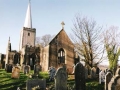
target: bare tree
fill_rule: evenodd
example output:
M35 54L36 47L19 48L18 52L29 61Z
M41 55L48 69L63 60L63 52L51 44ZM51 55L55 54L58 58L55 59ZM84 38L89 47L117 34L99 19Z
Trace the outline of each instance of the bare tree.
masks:
M107 55L109 63L109 69L113 70L114 72L116 70L118 61L118 58L120 54L120 47L119 49L120 41L119 40L120 36L119 38L120 32L118 31L118 27L112 26L110 28L105 31L103 35L104 35L104 44L106 48Z
M86 17L82 17L79 15L78 14L75 18L75 19L73 23L74 28L72 30L74 35L71 35L75 37L72 37L72 39L75 44L76 51L77 51L80 56L84 61L86 66L92 67L93 65L93 61L98 61L94 64L97 64L101 62L102 60L103 52L104 52L102 48L101 50L101 45L102 47L101 43L100 38L99 39L101 33L102 27L97 26L96 21L92 20L93 19L89 19Z
M41 37L36 37L36 44L39 44L43 47L47 46L52 39L53 39L54 35L52 36L49 34L47 34Z
M35 45L36 43L36 45L41 43L41 37L36 37Z

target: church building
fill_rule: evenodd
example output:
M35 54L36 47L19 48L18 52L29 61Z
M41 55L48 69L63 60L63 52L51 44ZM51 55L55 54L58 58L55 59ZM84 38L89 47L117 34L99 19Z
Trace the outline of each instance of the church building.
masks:
M28 7L26 15L25 22L20 34L19 52L14 51L16 52L11 51L11 47L10 40L9 38L6 56L6 64L9 64L10 59L13 60L13 64L17 64L17 63L21 65L30 65L31 69L33 69L36 62L39 62L42 68L42 71L47 71L50 66L55 66L53 67L57 68L59 64L63 63L66 64L67 68L72 68L74 63L75 57L75 55L74 46L72 42L68 36L64 29L64 22L60 23L62 24L62 28L58 34L50 41L49 45L48 45L44 47L37 46L35 45L36 35L36 29L32 27L31 7L30 2L30 0L28 6ZM12 58L7 58L10 57Z

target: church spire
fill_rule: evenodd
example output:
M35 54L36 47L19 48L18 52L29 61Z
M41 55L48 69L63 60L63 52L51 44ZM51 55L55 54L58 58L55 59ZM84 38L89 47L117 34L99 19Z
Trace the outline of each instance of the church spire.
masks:
M26 15L24 26L24 27L28 28L32 28L32 20L31 11L31 7L30 0L29 1L27 10Z
M8 45L8 51L11 51L11 47L10 38L9 36Z

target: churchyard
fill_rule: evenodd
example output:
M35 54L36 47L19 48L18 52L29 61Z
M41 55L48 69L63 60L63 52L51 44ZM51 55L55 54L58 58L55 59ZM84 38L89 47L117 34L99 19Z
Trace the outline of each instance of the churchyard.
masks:
M47 72L37 71L40 73L36 73L35 68L34 70L30 70L27 74L27 70L25 74L25 70L20 70L19 74L17 74L20 77L13 76L16 75L16 72L14 75L15 70L18 70L16 69L15 69L11 72L6 72L5 69L0 69L0 90L75 90L75 81L74 74L70 75L68 75L66 74L66 70L63 68L58 68L60 69L56 70L55 77L54 76L52 81L52 78L50 81L49 75L50 75L49 71ZM85 81L86 89L84 90L104 90L104 86L105 86L102 82L100 85L99 80L99 78L86 78ZM62 89L57 89L57 88L61 88ZM62 82L61 84L58 82ZM26 65L24 68L25 69ZM111 90L110 88L109 90Z
M54 67L53 66L49 67L49 70L45 72L41 71L41 67L39 63L36 63L33 70L31 70L29 65L23 65L22 67L18 64L14 66L9 65L11 64L6 65L6 69L0 69L0 90L120 90L120 67L118 67L114 73L111 70L107 69L100 70L98 67L94 67L90 69L89 69L82 64L78 61L74 68L72 73L70 75L69 71L70 73L69 69L68 71L65 64L60 64L58 68L57 69Z

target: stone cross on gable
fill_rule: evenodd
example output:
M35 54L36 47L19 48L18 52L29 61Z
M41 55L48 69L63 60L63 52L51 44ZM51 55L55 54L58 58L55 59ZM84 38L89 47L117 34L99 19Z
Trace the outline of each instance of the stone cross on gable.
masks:
M64 27L65 23L63 22L60 24L62 25L62 29L64 29Z

